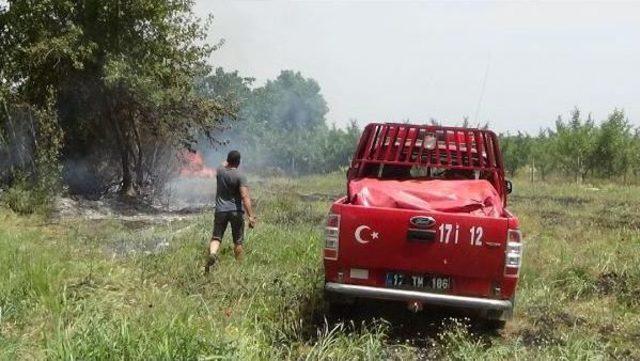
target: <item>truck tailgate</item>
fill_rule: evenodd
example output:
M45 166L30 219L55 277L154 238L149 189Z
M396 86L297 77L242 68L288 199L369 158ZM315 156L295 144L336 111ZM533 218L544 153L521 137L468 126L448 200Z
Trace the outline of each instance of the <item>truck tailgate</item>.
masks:
M356 267L416 272L471 278L498 279L502 276L504 267L505 247L509 221L505 218L480 217L464 214L455 214L429 211L366 207L344 204L340 207L340 258L348 260L349 265Z

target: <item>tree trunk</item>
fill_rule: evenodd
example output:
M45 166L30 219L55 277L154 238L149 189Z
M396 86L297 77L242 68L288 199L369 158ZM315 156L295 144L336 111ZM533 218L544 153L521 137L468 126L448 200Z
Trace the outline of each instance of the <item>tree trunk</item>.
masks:
M32 148L31 151L30 161L32 169L32 176L34 181L37 180L40 175L38 173L38 168L36 162L36 158L39 147L37 136L36 128L34 124L33 113L31 109L28 109L28 116L30 121L31 143Z
M132 177L131 172L129 166L129 150L124 146L121 150L122 179L122 184L121 193L124 195L131 196L135 195L132 182Z
M142 147L141 140L135 119L134 117L132 120L133 129L137 148L137 157L135 165L136 179L136 183L139 188L142 187L143 183L144 174L143 169L143 151Z
M7 124L7 133L11 130L11 134L7 134L6 138L7 151L9 158L9 174L11 178L15 175L15 171L14 167L17 161L15 154L15 150L17 138L15 129L11 115L5 101L2 101L3 108L6 116Z
M152 154L152 155L151 159L147 168L147 171L149 175L150 182L152 186L152 190L154 195L155 196L157 189L157 175L155 171L155 169L157 157L159 145L158 146L158 141L156 140Z
M578 155L577 163L578 161L578 168L576 172L576 184L580 185L582 182L582 170L581 172L582 164L581 159Z
M531 173L530 178L531 183L534 183L534 177L535 165L535 161L533 158L530 167L532 168L530 169Z
M126 142L126 140L119 123L119 119L115 119L112 108L109 111L109 116L115 135L120 154L122 171L122 184L120 192L122 195L135 196L135 191L133 188L132 177L129 165L129 148Z

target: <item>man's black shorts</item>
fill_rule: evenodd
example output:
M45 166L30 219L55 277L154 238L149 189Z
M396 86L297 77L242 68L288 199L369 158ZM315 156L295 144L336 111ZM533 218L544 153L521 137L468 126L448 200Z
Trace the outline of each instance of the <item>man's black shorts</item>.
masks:
M233 212L216 212L214 217L213 238L221 241L226 230L228 222L231 224L232 238L235 245L243 245L244 233L244 212L231 211Z

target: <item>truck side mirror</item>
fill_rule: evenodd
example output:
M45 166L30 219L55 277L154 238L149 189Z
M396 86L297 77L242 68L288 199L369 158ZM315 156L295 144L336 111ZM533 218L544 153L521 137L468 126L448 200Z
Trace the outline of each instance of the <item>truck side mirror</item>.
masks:
M505 180L505 190L507 194L511 194L513 190L513 185L511 181L509 180Z

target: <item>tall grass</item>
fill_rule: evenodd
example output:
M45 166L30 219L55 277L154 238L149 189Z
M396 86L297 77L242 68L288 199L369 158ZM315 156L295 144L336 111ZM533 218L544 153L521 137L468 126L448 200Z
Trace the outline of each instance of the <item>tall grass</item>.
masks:
M331 200L342 192L342 175L266 180L254 184L260 225L247 233L247 254L243 263L236 263L227 238L218 265L208 278L202 275L204 249L211 232L211 213L186 220L133 226L117 219L104 221L70 220L53 222L41 216L22 216L0 208L0 359L131 360L295 359L300 360L441 359L464 360L491 359L640 359L638 345L640 330L640 222L640 188L609 186L594 190L572 185L537 184L534 190L525 182L517 182L510 206L520 217L526 243L524 263L515 316L500 335L477 327L474 320L448 321L449 314L443 312L441 322L421 324L420 315L415 315L418 331L373 310L362 317L339 317L327 312L322 296L322 271L321 262L322 222Z

